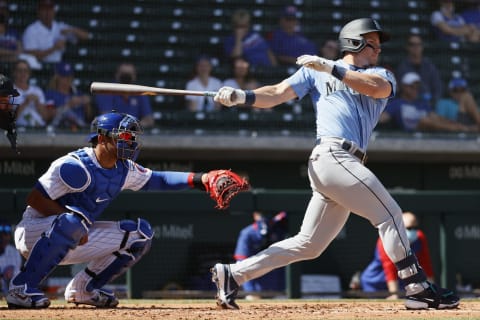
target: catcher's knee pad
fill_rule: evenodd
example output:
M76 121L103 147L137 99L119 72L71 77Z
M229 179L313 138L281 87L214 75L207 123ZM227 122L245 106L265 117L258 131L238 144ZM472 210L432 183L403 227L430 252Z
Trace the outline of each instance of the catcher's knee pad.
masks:
M70 213L63 213L54 220L51 229L44 233L41 237L35 244L22 270L18 277L15 278L14 284L19 284L26 283L30 286L35 287L58 265L67 254L70 249L74 249L78 244L82 237L88 233L88 228L86 223L82 217L76 214Z
M154 233L150 225L146 220L140 218L136 221L128 220L123 220L119 222L120 229L125 232L122 242L118 251L113 252L115 259L101 271L96 273L87 268L85 271L92 279L87 285L86 289L89 291L100 288L117 277L122 274L140 260L140 258L148 252L151 246L152 238Z
M123 220L119 222L120 228L125 231L125 235L120 246L120 251L125 251L133 256L134 259L138 259L150 250L151 242L154 233L152 229L150 224L145 220L140 217L137 221L129 220ZM137 234L134 236L135 232Z

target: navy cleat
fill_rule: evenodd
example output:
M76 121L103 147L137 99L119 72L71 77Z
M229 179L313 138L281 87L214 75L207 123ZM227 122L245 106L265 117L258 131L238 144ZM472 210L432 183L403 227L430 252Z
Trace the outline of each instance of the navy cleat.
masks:
M33 309L48 308L50 304L50 300L46 297L44 293L37 289L32 288L28 288L26 284L22 285L15 285L11 284L6 299L9 309Z
M460 298L451 291L447 289L437 287L433 284L429 284L429 288L428 288L423 291L413 295L406 296L405 305L407 309L426 309L430 308L441 309L451 309L456 308L459 304Z
M212 278L212 282L216 283L217 289L217 295L216 297L218 306L224 309L239 309L239 307L235 301L238 291L239 287L233 277L231 273L230 266L218 263L213 267L211 268Z

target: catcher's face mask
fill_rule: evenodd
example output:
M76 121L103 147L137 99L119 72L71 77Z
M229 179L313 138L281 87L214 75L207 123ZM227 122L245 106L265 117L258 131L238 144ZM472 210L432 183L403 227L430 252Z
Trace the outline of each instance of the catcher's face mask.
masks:
M139 136L139 132L129 131L115 131L115 130L110 133L110 136L115 140L117 147L117 157L124 160L129 159L135 161L139 154L140 148L140 144L138 140Z
M99 117L99 118L93 121L91 131L94 133L90 135L90 139L91 139L99 134L112 138L117 148L117 158L123 160L130 160L135 161L139 153L141 144L140 143L139 138L143 131L139 122L136 118L128 114L116 113L109 113Z

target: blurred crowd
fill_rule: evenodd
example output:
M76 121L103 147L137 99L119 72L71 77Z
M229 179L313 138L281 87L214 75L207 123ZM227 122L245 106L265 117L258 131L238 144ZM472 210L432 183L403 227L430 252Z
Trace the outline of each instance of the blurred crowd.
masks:
M17 100L17 124L18 128L46 128L51 131L60 128L75 131L85 128L95 116L113 110L130 113L138 117L145 128L154 128L155 122L150 97L116 96L93 96L80 90L75 84L75 67L63 58L68 46L76 46L79 42L91 40L92 35L87 29L56 19L58 5L52 0L37 0L37 20L33 21L23 30L15 30L10 24L9 1L0 0L0 62L10 64L9 73L21 95ZM424 52L425 41L442 41L474 44L480 42L480 5L475 2L463 6L458 14L455 7L456 2L451 0L439 0L437 8L431 12L431 28L436 40L424 39L419 33L412 33L405 40L404 57L393 66L386 66L394 73L397 80L397 95L389 102L377 128L381 130L441 132L478 132L480 127L480 116L477 102L467 78L460 74L452 75L450 79L442 79L440 69ZM222 56L217 57L204 53L191 58L193 62L191 77L185 80L183 90L216 91L221 87L226 86L248 90L264 85L256 74L257 68L295 67L296 57L305 54L317 55L334 60L340 58L339 47L335 38L319 39L309 39L302 31L302 13L295 5L288 5L277 12L278 20L276 28L262 33L252 28L254 16L248 8L235 10L231 16L231 33L222 40ZM188 95L184 100L184 110L195 112L213 112L226 109L210 98ZM111 82L137 83L137 66L130 61L123 61L112 72ZM51 77L47 85L40 85L32 81L32 75L45 65L51 65ZM219 63L229 67L229 75L222 79L214 75Z

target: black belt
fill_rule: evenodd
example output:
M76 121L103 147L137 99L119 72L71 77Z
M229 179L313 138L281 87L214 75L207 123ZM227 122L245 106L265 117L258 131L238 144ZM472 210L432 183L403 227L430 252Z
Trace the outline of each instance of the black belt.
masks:
M350 153L356 157L364 163L365 163L367 158L366 153L357 148L353 148L353 143L347 140L342 139L338 139L339 143L341 140L341 148ZM316 141L315 145L319 145L322 141L321 140L323 139L319 138Z

